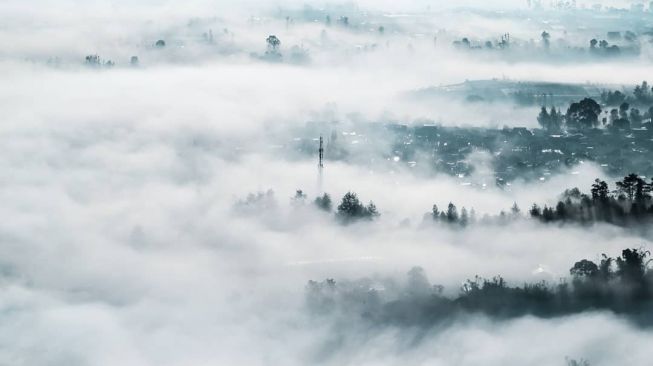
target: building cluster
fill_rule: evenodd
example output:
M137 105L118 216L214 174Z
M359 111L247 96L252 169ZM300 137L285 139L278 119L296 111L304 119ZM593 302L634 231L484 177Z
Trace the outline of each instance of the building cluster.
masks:
M569 133L552 134L543 129L507 128L453 127L435 125L424 125L412 126L399 124L359 123L348 127L348 131L337 130L337 123L310 123L305 128L306 137L294 139L292 146L303 153L314 155L316 145L312 137L316 132L331 129L325 144L325 160L339 160L356 163L372 163L382 161L414 167L426 164L436 173L444 173L460 178L463 185L509 185L514 179L524 179L545 181L553 174L565 171L574 173L574 167L587 163L593 163L602 167L606 173L615 176L622 176L635 171L644 176L653 177L653 162L650 158L653 148L653 131L645 128L625 130L591 129ZM484 181L473 181L470 177L480 178L484 172L478 172L480 156L490 157L485 162L491 166L491 173L482 177Z

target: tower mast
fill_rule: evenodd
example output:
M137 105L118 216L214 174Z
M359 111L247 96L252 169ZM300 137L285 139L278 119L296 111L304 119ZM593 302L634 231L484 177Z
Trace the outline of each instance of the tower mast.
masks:
M320 136L319 141L319 151L318 149L319 155L319 161L318 166L320 169L320 170L324 167L323 162L323 157L324 151L323 144L323 140L322 136Z
M323 173L324 163L323 165L324 154L323 139L321 135L320 136L319 141L318 158L319 156L318 165L318 180L317 184L318 194L322 194L323 192Z

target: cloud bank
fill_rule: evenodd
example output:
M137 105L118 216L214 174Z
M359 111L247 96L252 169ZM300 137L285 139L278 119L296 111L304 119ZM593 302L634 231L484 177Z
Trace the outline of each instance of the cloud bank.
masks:
M464 186L459 179L406 168L391 162L327 162L322 187L337 199L350 190L376 203L382 214L379 221L344 227L309 204L297 207L290 201L296 189L306 190L311 201L318 193L316 160L283 148L308 121L328 117L343 121L437 121L445 125L502 126L536 126L534 112L511 105L468 106L459 101L417 101L400 98L408 91L472 79L508 78L624 84L640 82L649 65L642 59L558 65L545 62L481 59L432 42L439 22L455 35L466 30L455 25L464 15L440 3L359 2L356 8L374 13L430 10L428 20L417 22L381 19L398 32L382 36L366 30L352 31L299 20L289 28L277 8L304 9L299 2L239 3L139 1L5 2L0 7L0 69L1 153L0 166L0 363L16 365L193 365L418 364L452 365L563 364L565 356L589 359L593 365L646 364L651 332L611 313L593 312L552 320L525 317L502 322L481 316L453 321L447 328L370 330L335 318L317 319L306 309L304 287L309 279L350 279L376 275L400 279L412 266L421 266L452 295L468 277L501 275L512 283L542 279L554 282L568 275L570 260L619 253L623 248L650 247L650 240L615 226L545 226L522 219L507 226L479 226L463 231L421 225L423 213L452 201L486 214L553 199L566 187L584 187L596 177L612 179L588 163L538 184L517 180L509 190ZM250 53L264 54L268 34L279 35L284 53L301 44L311 51L309 64L268 63ZM273 203L240 213L233 206L249 194L274 190ZM83 66L84 56L96 53L117 63L111 70ZM471 1L460 4L485 10L523 8L522 2L506 1L483 5ZM515 20L500 23L488 17L474 31L500 33ZM218 44L204 44L202 33L213 30ZM127 66L132 55L140 56L138 69ZM152 47L158 38L168 40L165 50ZM485 159L477 158L479 180ZM458 18L437 18L443 14L457 14Z

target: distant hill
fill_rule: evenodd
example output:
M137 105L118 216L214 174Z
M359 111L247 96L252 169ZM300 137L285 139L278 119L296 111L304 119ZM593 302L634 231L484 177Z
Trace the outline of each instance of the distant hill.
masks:
M521 105L564 105L587 97L599 99L602 91L607 90L623 89L622 85L594 84L579 84L533 81L521 81L497 79L489 80L474 80L452 85L428 87L409 93L413 97L422 98L445 97L472 102L490 102L511 101Z

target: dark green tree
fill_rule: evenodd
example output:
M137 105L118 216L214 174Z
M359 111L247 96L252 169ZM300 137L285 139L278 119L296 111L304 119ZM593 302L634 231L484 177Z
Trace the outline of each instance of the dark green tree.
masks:
M563 221L568 219L569 213L567 208L564 202L560 201L559 201L556 206L556 215L557 219L562 220L564 220Z
M521 211L521 210L517 204L518 203L514 202L512 207L511 208L511 213L513 217L517 217L520 215Z
M566 122L568 127L575 129L595 128L599 123L598 118L601 112L601 107L594 99L586 98L577 103L572 103L568 109L566 115Z
M549 131L552 132L557 132L561 131L563 122L563 118L564 116L558 111L557 111L555 107L552 107L549 116L550 116Z
M447 222L451 223L455 223L458 222L459 218L456 206L452 203L450 202L447 209L446 216Z
M469 216L466 208L464 207L462 207L460 217L460 224L461 226L466 227L469 223Z
M377 217L381 215L380 214L377 209L376 205L371 201L370 201L366 208L364 216L365 217L372 219Z
M540 218L542 215L542 211L538 205L537 204L533 204L533 205L529 211L531 217L536 218Z
M596 201L600 201L604 202L608 200L609 196L609 188L607 182L601 180L597 178L592 186L591 193L592 199Z
M575 263L570 270L570 274L575 277L593 278L597 276L599 272L599 268L594 262L584 259Z
M349 220L353 218L359 218L364 216L365 211L365 207L361 203L356 194L357 193L349 192L343 196L341 203L337 206L337 215L344 219Z
M542 106L540 113L537 118L537 120L541 127L546 130L550 130L551 126L551 117L546 108L546 107Z
M641 114L640 110L637 108L631 108L629 118L631 127L639 128L641 125L643 120L643 116Z
M292 200L293 204L298 205L302 205L305 203L307 195L301 189L297 189L294 197L292 197Z
M332 200L329 194L325 193L321 196L316 198L314 202L316 206L320 209L324 211L330 212L332 208Z
M630 108L630 104L626 102L623 102L619 107L619 114L620 118L628 119L628 112Z
M646 272L647 263L646 259L650 254L650 252L636 249L626 249L622 251L622 256L616 259L617 269L616 275L623 281L631 285L639 285L643 283Z
M341 202L337 208L336 216L346 223L360 219L374 219L380 215L374 203L370 202L366 207L361 203L356 194L352 192L348 192L343 197Z
M544 31L541 33L541 37L543 45L543 46L545 49L549 49L550 47L550 35L548 32Z
M440 212L438 207L435 203L432 208L432 212L431 217L432 215L433 220L439 220L439 218Z
M598 41L595 39L591 39L590 42L590 50L592 51L596 50L596 45L597 47Z
M617 192L624 194L627 199L632 202L635 198L639 186L642 191L644 188L645 183L636 173L632 173L627 176L621 181L616 182Z
M268 46L268 49L273 52L277 52L281 42L277 36L275 35L271 35L267 37L266 42Z

